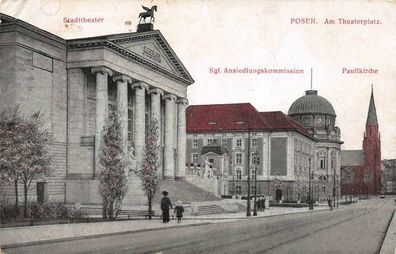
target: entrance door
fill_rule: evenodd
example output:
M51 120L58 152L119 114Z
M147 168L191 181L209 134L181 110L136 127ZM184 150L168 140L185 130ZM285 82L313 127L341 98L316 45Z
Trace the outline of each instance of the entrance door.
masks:
M37 182L37 188L36 186L37 192L37 201L39 204L43 204L45 200L45 182Z
M276 201L279 202L282 198L282 191L279 189L277 189L275 195L276 193L275 198L276 196Z

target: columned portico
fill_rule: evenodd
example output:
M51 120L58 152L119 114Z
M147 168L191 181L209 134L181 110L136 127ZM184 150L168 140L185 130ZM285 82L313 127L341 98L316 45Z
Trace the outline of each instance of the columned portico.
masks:
M128 171L128 191L124 197L123 204L134 205L144 205L147 201L141 186L141 178L132 172L139 169L142 164L148 125L153 119L157 119L159 124L159 144L161 148L158 169L161 179L180 179L184 178L185 154L185 118L184 113L186 100L176 100L186 97L187 89L194 81L163 36L158 30L139 33L120 34L90 38L75 39L67 41L67 48L68 96L71 96L67 105L68 116L67 157L66 201L70 203L102 203L99 190L99 178L100 174L99 157L103 128L107 122L109 107L116 109L120 114L120 121L124 146L127 151ZM132 142L133 149L128 149Z
M128 83L129 83L133 82L131 78L125 75L118 75L113 77L113 81L117 82L117 111L119 115L121 129L123 145L124 149L124 154L127 154L128 148Z
M178 109L177 122L177 162L176 179L184 179L185 177L186 159L186 155L185 151L186 147L186 117L185 110L186 112L186 107L188 104L188 100L185 98L181 98L177 100Z
M176 96L172 94L168 94L164 96L165 104L165 125L164 156L164 174L163 179L175 179L174 147L175 149L174 142L175 132L174 128L175 114L174 116L175 108Z
M96 75L96 119L95 124L96 122L95 141L95 164L94 177L98 177L99 163L99 152L101 143L103 127L105 126L107 120L108 114L108 76L112 76L113 72L108 68L101 66L97 67L93 67L91 70L92 73Z
M139 82L132 85L132 88L135 89L135 100L136 104L135 117L135 133L134 142L135 154L137 161L141 163L144 149L145 145L145 137L146 133L145 128L145 93L148 89L148 85L142 82Z

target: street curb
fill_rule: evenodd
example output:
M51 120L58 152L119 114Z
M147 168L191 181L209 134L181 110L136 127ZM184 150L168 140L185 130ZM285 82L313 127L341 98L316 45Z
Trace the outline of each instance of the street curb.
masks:
M179 228L197 226L212 224L212 222L200 222L202 223L190 224L183 224L167 227L163 226L156 228L141 229L135 230L126 231L110 233L94 235L85 236L81 236L65 238L55 239L49 240L45 240L30 242L14 244L10 244L0 245L1 249L7 249L11 248L20 247L30 246L44 244L61 242L66 241L72 241L76 240L89 239L101 237L105 237L109 236L126 234L137 233L153 231L167 229Z
M11 244L0 245L3 250L6 249L20 247L31 246L43 244L53 243L78 240L87 239L117 235L136 233L146 232L167 229L179 228L205 225L214 224L214 222L199 222L195 224L177 224L173 226L163 226L155 228L140 229L134 230L101 234L93 235L72 237L55 239L47 240L42 240L30 242ZM327 209L323 209L325 210L320 210L304 211L292 213L278 214L256 217L257 216L234 218L185 218L185 220L199 220L220 221L217 223L223 223L230 222L230 220L242 220L264 218L282 216L297 214L300 214L316 212L330 211ZM221 220L225 220L224 222Z
M382 244L380 249L379 254L391 254L396 253L396 245L395 236L392 237L392 230L394 230L396 233L396 210L395 208L389 221L389 223L386 232L383 239ZM392 227L393 223L395 228L394 229ZM392 248L392 242L395 242L394 243ZM391 249L386 249L389 248Z

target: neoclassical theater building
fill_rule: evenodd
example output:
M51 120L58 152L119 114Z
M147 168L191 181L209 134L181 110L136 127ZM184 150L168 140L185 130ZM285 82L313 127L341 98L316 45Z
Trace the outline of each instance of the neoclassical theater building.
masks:
M29 193L31 199L38 195L45 199L69 203L102 203L98 190L99 176L98 156L102 130L110 111L118 110L121 114L122 139L130 160L137 166L141 163L145 142L147 127L153 119L158 119L160 127L161 165L159 170L163 179L172 180L185 179L185 146L186 142L185 125L186 93L188 88L194 81L175 53L159 30L149 30L138 32L66 40L23 21L0 13L0 110L12 106L19 106L21 112L28 114L39 110L44 113L53 137L51 148L53 172L50 177L39 179L33 184L34 188ZM128 180L129 190L123 202L130 204L143 204L145 200L137 177L130 173ZM2 193L13 194L13 188L3 188Z

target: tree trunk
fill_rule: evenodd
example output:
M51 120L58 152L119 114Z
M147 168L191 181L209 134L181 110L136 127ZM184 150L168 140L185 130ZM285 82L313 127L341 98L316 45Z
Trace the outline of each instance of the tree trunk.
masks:
M27 184L28 183L24 182L24 216L26 219L27 215L27 199L28 189Z
M109 219L112 220L113 220L114 215L113 217L113 209L114 211L113 207L114 209L113 205L114 207L114 201L112 201L109 206Z
M18 189L18 179L15 179L14 183L15 187L15 211L17 217L19 214L19 204Z
M103 198L103 209L102 213L103 219L107 219L107 213L106 208L107 206L105 201Z
M152 216L152 199L150 196L148 199L148 219L150 219L151 221L152 217L151 214Z

